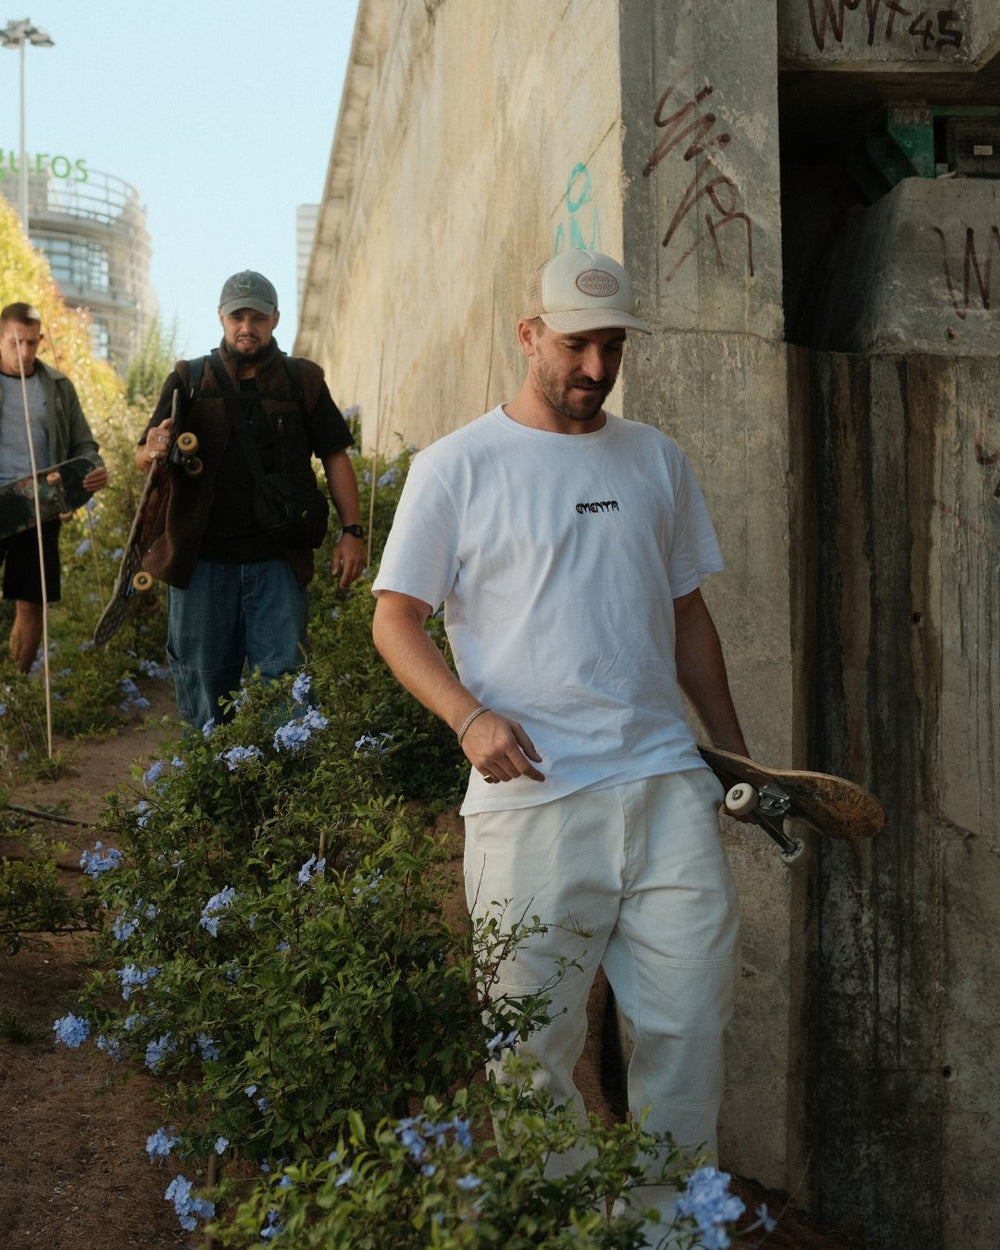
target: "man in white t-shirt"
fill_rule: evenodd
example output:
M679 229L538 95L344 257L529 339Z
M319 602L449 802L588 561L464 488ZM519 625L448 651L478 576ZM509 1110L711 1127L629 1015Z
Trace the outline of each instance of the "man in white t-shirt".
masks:
M552 992L551 1023L520 1044L557 1100L583 1106L572 1072L585 1044L587 991L602 963L634 1043L628 1078L631 1111L650 1109L648 1128L671 1133L681 1146L714 1152L723 1073L722 1036L732 1011L739 909L718 828L721 787L702 761L684 714L683 691L715 746L746 755L716 629L698 587L705 576L722 568L721 555L701 490L678 444L648 424L623 420L602 408L618 374L628 330L651 333L637 317L628 273L611 257L572 249L553 257L533 273L518 337L528 374L514 399L440 440L414 458L376 580L375 644L403 685L454 729L473 769L464 803L466 892L474 916L505 906L508 918L537 915L550 928L502 968L498 992L523 996L551 983L558 960L577 961ZM428 615L442 602L457 678L423 628ZM642 1199L670 1221L674 1194L648 1186ZM565 1171L578 1161L564 1156L554 1166Z

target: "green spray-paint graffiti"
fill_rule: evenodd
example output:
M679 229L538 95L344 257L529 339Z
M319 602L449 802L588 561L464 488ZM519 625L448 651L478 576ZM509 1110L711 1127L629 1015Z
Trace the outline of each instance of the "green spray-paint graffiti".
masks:
M580 162L573 167L568 179L564 198L568 217L568 243L566 222L560 222L555 231L554 253L558 253L567 248L585 248L600 251L601 246L599 209L596 204L591 206L592 190L592 181L587 165ZM588 241L584 232L589 229L590 236Z

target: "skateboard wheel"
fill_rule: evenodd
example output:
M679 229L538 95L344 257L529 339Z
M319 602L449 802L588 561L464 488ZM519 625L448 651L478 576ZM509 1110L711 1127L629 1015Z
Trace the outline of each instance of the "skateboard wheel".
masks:
M756 809L759 799L759 795L755 788L745 783L739 783L731 788L725 796L725 808L731 815L739 817L747 815Z
M144 593L150 590L154 583L154 579L151 574L143 570L135 574L132 581L133 589L140 593Z
M184 471L188 477L196 477L200 476L204 468L204 464L200 457L196 456L191 456L183 462Z
M199 443L196 435L193 432L187 431L178 435L176 445L179 451L186 455L192 454L198 450Z

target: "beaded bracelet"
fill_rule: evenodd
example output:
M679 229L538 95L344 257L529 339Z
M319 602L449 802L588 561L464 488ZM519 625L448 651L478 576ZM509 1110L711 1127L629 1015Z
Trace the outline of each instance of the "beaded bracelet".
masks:
M457 731L457 740L460 746L464 737L472 723L481 715L491 710L484 705L480 705L469 714Z

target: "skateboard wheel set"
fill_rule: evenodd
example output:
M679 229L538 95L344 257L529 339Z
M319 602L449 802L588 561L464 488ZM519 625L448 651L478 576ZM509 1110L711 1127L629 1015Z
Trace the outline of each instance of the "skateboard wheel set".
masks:
M144 570L141 570L134 575L132 581L132 585L134 590L139 593L145 593L152 589L154 582L153 576Z
M746 816L757 808L759 801L759 794L753 787L745 783L739 783L731 788L727 793L725 799L726 810L734 817Z
M178 435L175 444L178 458L185 473L191 477L197 477L203 472L204 464L200 457L195 454L198 450L199 444L197 436L193 432L185 431Z

